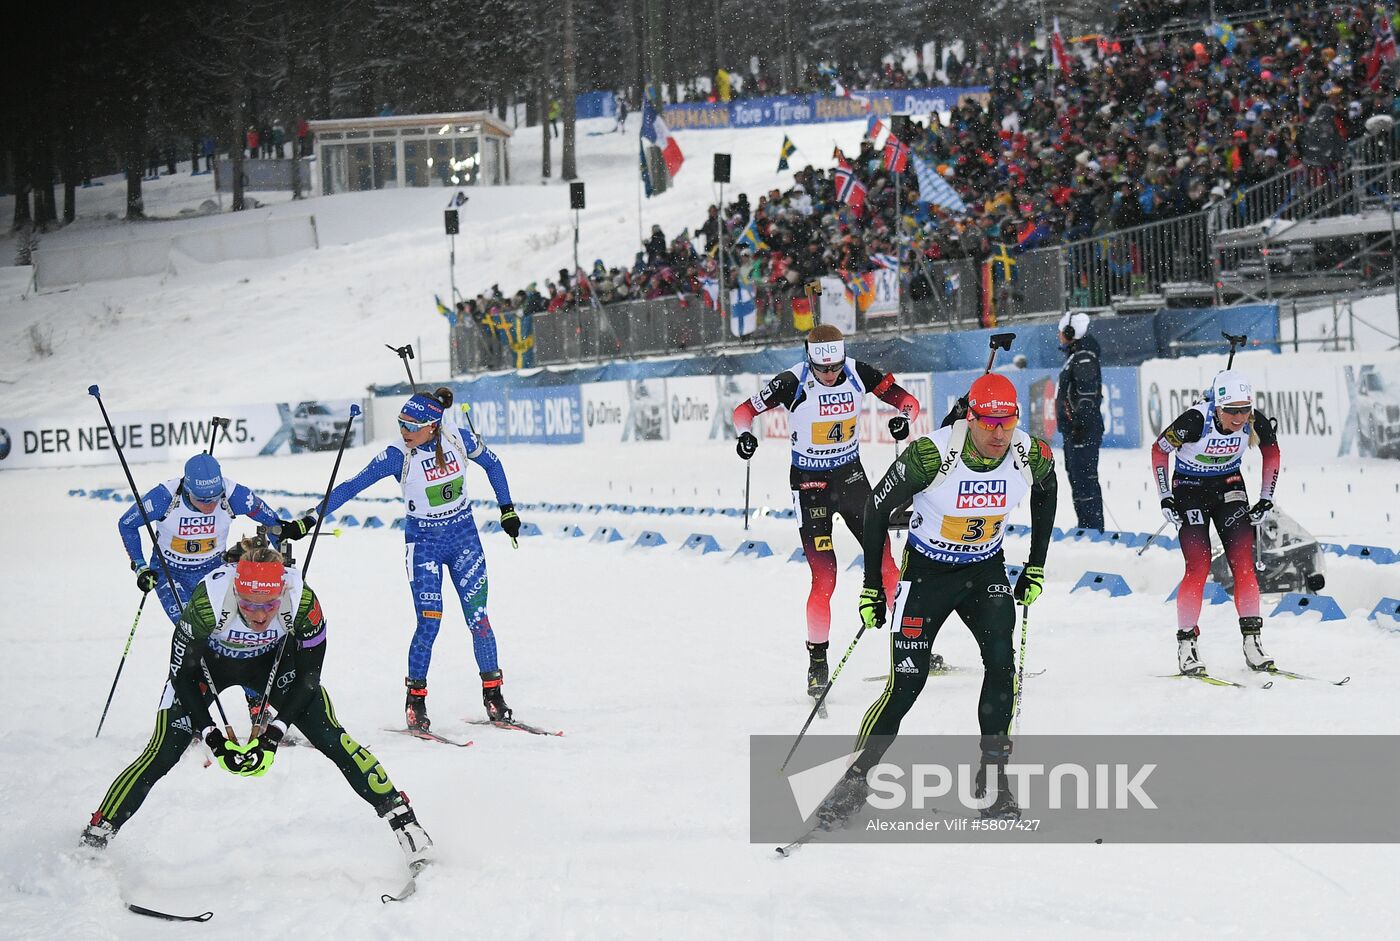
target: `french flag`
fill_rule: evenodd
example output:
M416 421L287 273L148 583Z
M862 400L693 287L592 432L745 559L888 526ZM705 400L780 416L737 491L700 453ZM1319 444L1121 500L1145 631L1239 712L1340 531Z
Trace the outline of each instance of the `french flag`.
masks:
M653 107L649 98L644 98L641 132L642 137L660 149L669 175L674 178L683 164L683 154L663 119Z

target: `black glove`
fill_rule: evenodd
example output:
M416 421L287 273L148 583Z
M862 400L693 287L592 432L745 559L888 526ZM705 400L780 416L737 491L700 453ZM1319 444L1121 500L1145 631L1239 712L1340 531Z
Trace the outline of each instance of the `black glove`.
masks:
M500 506L501 511L500 524L503 531L513 540L518 537L521 527L521 522L512 504L504 504Z
M240 774L246 756L242 749L229 743L221 731L216 728L210 728L203 738L212 753L216 762L225 770L235 774Z
M907 417L900 415L891 419L888 424L889 432L895 441L902 441L908 438L910 431L910 423Z
M758 439L750 432L746 431L741 433L738 437L736 445L736 452L740 458L747 461L755 454L758 446Z
M158 582L158 576L150 567L143 565L139 565L134 568L136 575L136 584L143 594L152 591L156 586Z
M280 527L279 539L292 541L302 538L308 534L315 528L317 520L316 515L309 515L293 520L279 521Z
M1182 518L1178 510L1174 496L1168 496L1161 499L1161 507L1163 515L1167 522L1179 529L1183 524Z
M1268 517L1274 506L1273 501L1266 499L1261 499L1254 504L1249 513L1249 518L1252 525L1258 526Z

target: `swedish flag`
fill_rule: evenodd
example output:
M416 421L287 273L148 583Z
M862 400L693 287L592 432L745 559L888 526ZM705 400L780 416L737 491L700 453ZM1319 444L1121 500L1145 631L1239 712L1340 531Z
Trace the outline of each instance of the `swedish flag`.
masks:
M794 143L785 135L780 152L780 157L777 168L778 173L789 169L788 159L797 149Z
M444 305L439 296L435 294L434 296L437 312L448 319L450 326L456 326L457 322L456 314L454 310Z
M759 236L756 226L756 217L753 217L736 240L736 244L742 245L746 244L754 251L768 250L769 246Z

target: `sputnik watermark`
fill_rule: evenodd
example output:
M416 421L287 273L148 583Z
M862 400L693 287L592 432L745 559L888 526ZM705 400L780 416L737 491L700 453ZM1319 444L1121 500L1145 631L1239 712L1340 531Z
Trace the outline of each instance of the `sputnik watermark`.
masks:
M1100 763L1089 766L1068 762L1051 765L1007 763L1004 774L1011 782L1011 790L1023 811L1043 806L1048 809L1157 810L1157 805L1144 786L1157 765L1152 763L1137 765ZM872 790L865 800L873 808L884 811L903 809L926 810L935 808L931 802L953 796L963 809L980 811L992 806L997 797L996 774L988 775L985 788L977 788L978 766L964 763L955 765L917 763L907 769L896 764L880 763L870 769L866 780ZM1037 798L1043 796L1044 805L1037 805Z

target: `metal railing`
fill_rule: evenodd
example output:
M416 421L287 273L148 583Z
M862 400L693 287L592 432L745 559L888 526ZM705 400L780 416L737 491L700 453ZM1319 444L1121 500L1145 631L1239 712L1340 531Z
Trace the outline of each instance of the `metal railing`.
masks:
M1176 282L1210 282L1212 278L1209 214L1209 210L1131 228L1111 231L1061 246L1064 257L1062 285L1069 307L1105 307L1115 299L1160 293L1165 284Z
M813 324L822 322L820 293L813 296L810 318L794 314L792 300L803 296L800 288L761 286L756 289L755 330L741 338L731 334L728 309L718 310L698 295L671 296L597 306L585 305L520 317L516 311L504 314L509 331L472 321L460 322L449 330L452 374L516 368L518 336L532 337L525 362L538 366L587 363L662 354L745 349L785 342L799 343ZM897 312L876 317L857 312L855 336L879 336L940 327L950 330L977 328L983 299L976 263L967 258L940 262L924 262L914 273L924 284L905 283ZM1014 290L998 293L998 316L1002 322L1030 313L1061 310L1062 302L1056 249L1021 256L1029 293Z

